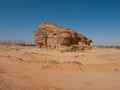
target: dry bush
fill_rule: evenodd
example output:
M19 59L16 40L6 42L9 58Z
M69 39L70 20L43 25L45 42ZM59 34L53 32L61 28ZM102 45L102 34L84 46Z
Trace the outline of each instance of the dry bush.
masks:
M16 40L14 41L0 41L0 44L7 45L12 45L25 46L37 46L35 44L31 43L27 43L21 40Z

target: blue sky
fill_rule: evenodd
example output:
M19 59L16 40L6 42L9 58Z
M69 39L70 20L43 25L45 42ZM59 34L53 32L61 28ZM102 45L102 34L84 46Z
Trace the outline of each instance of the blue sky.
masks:
M12 40L10 41L18 40L22 40L31 43L35 42L34 41L33 35L35 30L38 26L39 25L45 22L49 22L65 27L70 28L84 35L93 40L93 45L120 45L120 1L118 0L0 0L0 41L7 40Z

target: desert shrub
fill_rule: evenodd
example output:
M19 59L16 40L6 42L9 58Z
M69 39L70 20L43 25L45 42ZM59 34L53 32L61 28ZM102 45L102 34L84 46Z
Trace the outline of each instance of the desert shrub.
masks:
M36 44L31 43L27 43L21 40L16 40L14 41L0 41L0 44L9 45L13 45L26 46L36 46Z

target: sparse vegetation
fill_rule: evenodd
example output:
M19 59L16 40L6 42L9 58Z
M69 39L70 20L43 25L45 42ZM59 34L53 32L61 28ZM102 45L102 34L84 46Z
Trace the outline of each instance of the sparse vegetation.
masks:
M113 48L120 49L120 45L114 46L115 45L111 46L113 45L109 46L99 45L95 45L97 46L92 46L94 47L107 48Z
M0 44L7 45L13 45L26 46L37 46L33 43L27 43L21 40L17 40L13 41L0 41Z

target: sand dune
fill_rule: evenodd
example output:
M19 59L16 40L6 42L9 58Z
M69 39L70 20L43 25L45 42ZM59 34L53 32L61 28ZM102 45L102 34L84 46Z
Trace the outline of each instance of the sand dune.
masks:
M118 50L114 48L108 49L110 48L93 48L92 50L83 52L62 52L54 50L39 49L38 47L23 46L5 45L0 45L0 90L120 90L120 50Z

